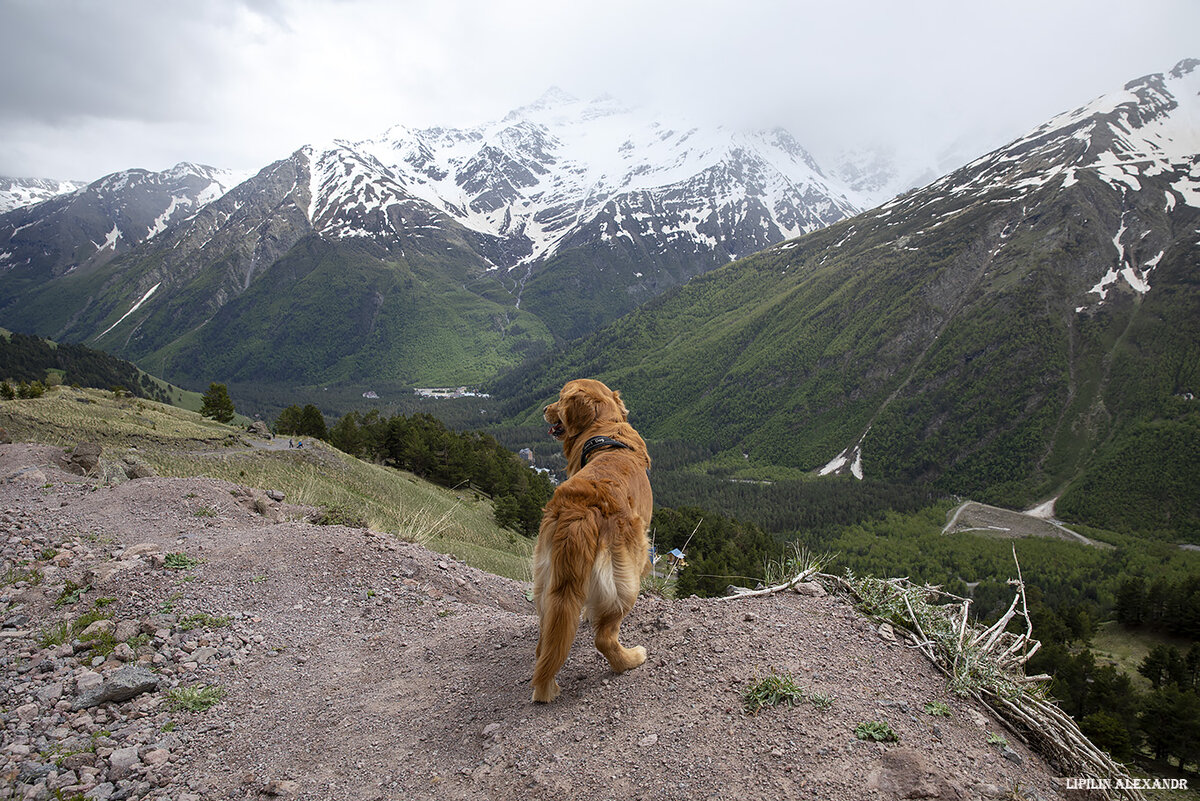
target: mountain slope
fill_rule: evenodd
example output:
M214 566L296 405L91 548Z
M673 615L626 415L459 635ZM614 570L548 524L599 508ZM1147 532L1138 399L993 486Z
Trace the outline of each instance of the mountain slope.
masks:
M0 235L9 269L0 276L0 320L13 328L101 346L178 380L247 380L260 377L303 383L355 380L377 364L399 382L460 384L483 380L564 339L587 333L667 289L735 257L842 219L857 208L837 182L826 178L801 146L782 130L750 134L667 125L603 99L587 103L555 91L497 122L470 129L392 129L376 139L303 148L210 202L168 219L160 208L169 191L135 221L115 217L140 206L120 194L153 178L119 173L94 184L65 207L56 200L0 216Z
M395 204L382 216L356 219L359 225L391 226L399 218L407 223L382 242L367 236L333 234L355 223L349 208L327 203L328 187L344 167L339 154L319 154L308 148L268 167L162 235L103 268L74 272L28 291L5 315L14 328L52 331L59 339L81 339L132 359L156 372L198 385L216 376L227 380L331 381L359 379L383 372L396 380L440 382L450 380L477 381L520 359L520 349L548 336L536 320L508 306L498 285L485 279L483 289L469 290L488 269L468 240L472 235L418 201ZM490 290L501 302L483 298Z
M200 397L194 393L188 393L141 370L131 363L80 345L55 342L0 329L0 378L13 382L47 382L50 375L57 374L62 384L111 390L119 388L132 395L196 409L200 407Z
M623 390L643 434L718 444L760 462L901 480L935 480L942 488L1014 505L1056 495L1074 479L1107 463L1112 482L1141 486L1154 478L1116 457L1140 422L1167 427L1178 454L1163 460L1184 483L1181 496L1147 489L1162 503L1162 515L1145 526L1200 539L1200 500L1194 478L1200 465L1196 403L1182 398L1200 382L1200 293L1196 292L1200 214L1200 146L1197 126L1199 63L1191 59L1055 120L929 186L862 215L719 269L633 313L540 367L505 378L494 390L538 405L568 377L594 374ZM1097 522L1111 517L1084 501L1075 512Z

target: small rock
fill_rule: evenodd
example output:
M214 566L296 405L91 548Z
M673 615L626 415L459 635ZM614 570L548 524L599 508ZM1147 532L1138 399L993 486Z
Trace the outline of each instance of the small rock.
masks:
M1008 746L1004 746L1002 751L1004 758L1018 765L1023 764L1023 760L1019 753Z
M85 797L89 801L108 801L115 792L117 787L111 782L104 782L97 785L88 792Z
M129 776L135 766L140 763L137 745L114 749L109 758L110 767L108 776L110 780L118 781Z
M266 493L267 497L276 502L283 502L286 497L284 493L278 490L268 490Z
M272 780L264 787L263 792L268 795L273 796L294 796L298 794L299 790L299 783L292 780Z
M89 624L80 635L79 639L84 641L114 634L116 624L110 619L101 619Z
M98 443L80 442L69 455L65 457L66 469L79 475L86 475L95 471L99 464L102 448Z
M61 759L61 763L62 767L73 770L91 766L96 763L96 754L84 751L67 755Z
M799 594L810 597L825 597L827 593L823 586L818 582L803 582L799 583L794 586L794 591Z
M64 687L61 681L51 683L40 689L37 693L37 697L42 701L52 705L56 703L62 696L64 691Z
M164 749L152 749L143 756L142 761L147 765L152 766L156 766L164 764L170 760L170 752Z
M56 769L56 765L52 763L27 762L21 766L17 776L18 781L28 784L34 784L43 780L52 772Z
M192 652L190 661L194 661L198 664L202 664L216 656L219 650L210 646L205 646L196 649Z
M72 770L67 770L58 773L57 776L48 779L47 785L50 790L60 790L78 783L78 775Z
M122 458L124 471L127 478L131 480L154 477L158 474L149 465L137 457L127 455Z
M883 623L879 626L878 633L879 637L888 642L893 643L897 642L893 627L888 623Z
M646 748L653 746L657 743L658 737L656 733L652 733L638 741L639 747Z
M141 626L140 622L133 620L119 620L116 624L113 634L114 639L122 643L138 635L141 631Z
M84 670L78 674L76 681L76 691L82 693L99 686L103 682L103 678L100 674L90 670Z
M16 708L15 712L19 720L28 723L34 721L38 716L38 705L34 703L27 703Z

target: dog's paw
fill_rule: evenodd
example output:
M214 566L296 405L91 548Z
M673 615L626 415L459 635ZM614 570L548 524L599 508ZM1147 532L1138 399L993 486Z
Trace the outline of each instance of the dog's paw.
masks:
M551 703L560 693L560 688L557 681L552 681L548 687L541 688L535 687L532 696L532 701L539 703Z
M630 668L636 667L641 665L646 661L647 655L645 647L641 646L636 646L630 649L631 661Z
M642 646L636 646L624 650L622 654L620 663L611 663L615 672L621 673L637 667L643 664L646 660L646 649Z

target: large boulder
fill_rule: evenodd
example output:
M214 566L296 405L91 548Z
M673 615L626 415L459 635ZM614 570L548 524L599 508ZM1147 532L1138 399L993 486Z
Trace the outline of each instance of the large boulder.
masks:
M65 455L63 467L67 470L78 475L90 475L95 473L99 467L102 448L99 444L88 442L79 442L71 452Z
M99 685L83 692L75 699L74 708L78 710L93 707L103 703L126 701L144 693L157 689L161 677L144 667L128 665L115 671Z

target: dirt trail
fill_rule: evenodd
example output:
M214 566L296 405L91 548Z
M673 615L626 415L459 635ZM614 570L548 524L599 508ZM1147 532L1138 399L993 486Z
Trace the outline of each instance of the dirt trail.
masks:
M223 799L286 797L309 799L665 799L1062 798L1054 772L981 708L947 693L944 679L918 652L886 639L840 597L791 593L740 600L640 598L622 632L625 643L646 645L650 661L626 675L614 675L593 648L586 623L559 678L564 694L552 705L531 704L529 682L537 630L525 584L490 575L424 548L361 530L308 525L301 510L214 479L143 478L108 488L54 468L52 447L0 445L0 542L7 565L40 572L41 582L18 581L0 589L3 732L0 757L10 795L16 798L82 793L88 798ZM105 658L75 638L45 646L38 638L66 618L77 618L103 600L119 633L140 632ZM790 673L805 690L833 696L827 710L807 702L744 715L740 695L748 684L772 672ZM137 665L154 669L160 686L128 701L75 710L81 690ZM224 698L208 711L175 711L167 695L172 687L219 686ZM857 723L886 721L901 738L898 744L862 743L853 733ZM56 607L67 579L90 587L77 602ZM187 569L169 569L166 556L178 552L200 561ZM932 700L948 704L953 717L931 717L922 710ZM1008 752L986 742L990 732L1008 734Z

